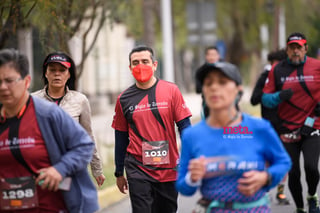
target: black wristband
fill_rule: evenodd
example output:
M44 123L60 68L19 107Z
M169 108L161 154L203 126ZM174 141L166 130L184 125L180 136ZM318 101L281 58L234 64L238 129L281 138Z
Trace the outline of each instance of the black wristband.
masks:
M268 175L266 185L265 184L266 187L271 186L272 182L272 176L268 171L267 174Z

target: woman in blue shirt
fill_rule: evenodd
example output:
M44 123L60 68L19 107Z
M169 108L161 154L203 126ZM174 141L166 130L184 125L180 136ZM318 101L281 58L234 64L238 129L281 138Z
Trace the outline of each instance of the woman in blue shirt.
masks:
M202 91L209 110L209 115L206 120L201 121L192 127L187 128L182 135L182 145L180 165L176 187L179 192L185 195L193 195L199 187L202 195L201 202L206 202L208 206L207 212L229 212L233 213L248 212L270 212L269 201L266 193L280 182L292 165L289 157L276 133L268 121L252 117L239 111L238 103L242 94L241 76L236 66L225 62L218 62L214 64L206 64L199 68L196 77L202 85Z

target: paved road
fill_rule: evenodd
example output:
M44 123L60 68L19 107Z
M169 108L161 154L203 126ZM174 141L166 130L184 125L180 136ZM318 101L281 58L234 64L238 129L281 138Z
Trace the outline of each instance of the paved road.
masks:
M127 198L125 198L119 202L100 211L97 213L132 213L131 209L130 200ZM180 195L179 198L179 206L178 213L190 213L192 208L194 207L194 205L199 197L200 197L198 193L192 197L188 197ZM284 206L277 205L277 203L275 199L275 194L276 190L275 189L270 192L270 197L272 205L272 212L275 213L293 213L295 209L293 204ZM292 197L289 197L291 202L292 201Z
M284 206L278 205L276 200L275 197L276 189L271 190L270 192L271 208L273 213L292 213L295 211L295 207L293 203L293 200L290 194L288 187L286 185L285 191L287 195L290 200L290 205L286 205ZM119 202L99 211L98 213L132 213L131 209L130 200L127 198L125 198L120 201ZM188 197L180 195L179 198L178 204L179 208L177 213L190 213L200 195L198 193L191 197ZM307 194L306 189L306 185L304 181L303 182L303 194L305 195ZM305 180L304 172L302 170L302 180ZM318 186L318 193L320 196L320 191Z

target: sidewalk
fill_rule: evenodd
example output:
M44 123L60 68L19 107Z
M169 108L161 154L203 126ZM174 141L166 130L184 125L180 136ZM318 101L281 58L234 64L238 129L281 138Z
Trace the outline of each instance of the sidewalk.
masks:
M100 209L103 209L111 205L116 203L125 198L128 197L128 194L122 194L118 189L116 185L112 186L111 186L103 190L99 190L98 193L98 198ZM105 177L108 178L115 178L113 177Z

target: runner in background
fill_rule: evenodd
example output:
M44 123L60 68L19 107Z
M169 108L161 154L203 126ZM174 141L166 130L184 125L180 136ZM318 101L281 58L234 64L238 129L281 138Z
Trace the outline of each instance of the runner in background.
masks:
M308 210L309 213L320 213L317 191L319 180L319 170L318 166L320 150L320 119L317 118L320 116L320 92L319 88L320 76L320 61L306 55L308 49L307 40L304 34L296 32L288 35L286 51L288 56L288 60L283 60L274 66L269 73L267 82L263 90L262 103L265 106L271 108L277 108L277 114L281 122L279 129L280 137L285 147L291 158L293 164L288 177L288 185L297 209L296 212L301 213L305 212L302 186L301 182L300 155L303 154L303 160L306 178L307 188L308 196L307 194Z
M272 125L278 133L278 126L281 125L280 121L278 118L276 109L271 109L266 107L261 104L261 100L263 92L263 89L270 70L276 63L287 58L286 49L282 49L280 50L273 51L269 53L267 58L269 63L264 68L264 70L257 81L252 93L250 101L253 106L260 104L261 110L261 116L266 119L270 121ZM277 191L276 198L280 205L286 205L291 204L284 193L285 183L286 179L287 175L282 181L277 187Z
M53 52L48 54L44 60L42 68L42 77L44 84L44 88L31 94L48 101L54 102L64 110L80 124L88 133L95 142L91 122L91 110L89 101L85 95L75 90L76 88L76 67L71 57L62 52ZM105 178L102 167L102 163L96 147L95 145L92 159L90 163L92 173L99 187L104 183Z
M212 64L216 63L216 62L220 61L220 55L217 47L215 46L210 46L205 49L205 63ZM205 103L203 96L202 94L202 108L201 115L202 119L205 119L208 115L208 108ZM196 85L196 93L202 93L202 90L200 82L199 83L197 79L195 79ZM197 76L197 73L196 74Z

